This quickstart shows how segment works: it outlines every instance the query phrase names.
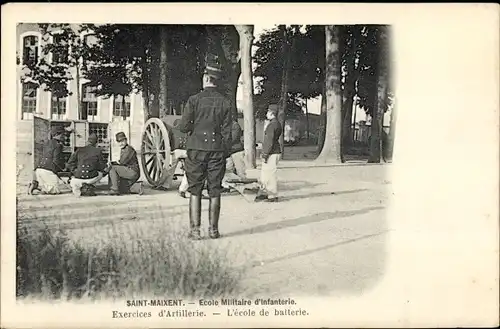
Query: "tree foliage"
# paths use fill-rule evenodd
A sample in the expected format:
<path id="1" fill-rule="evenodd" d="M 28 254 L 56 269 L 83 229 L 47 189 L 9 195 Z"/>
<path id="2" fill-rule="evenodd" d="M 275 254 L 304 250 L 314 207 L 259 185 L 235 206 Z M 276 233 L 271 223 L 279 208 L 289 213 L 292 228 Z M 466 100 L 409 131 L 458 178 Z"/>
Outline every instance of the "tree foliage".
<path id="1" fill-rule="evenodd" d="M 357 104 L 371 115 L 376 95 L 375 89 L 377 78 L 375 72 L 377 68 L 379 51 L 383 52 L 385 58 L 390 59 L 388 43 L 388 30 L 387 26 L 365 25 L 348 25 L 341 27 L 341 42 L 340 47 L 342 62 L 342 90 L 346 91 L 346 85 L 349 81 L 349 77 L 355 78 L 352 82 L 355 86 L 354 91 L 357 96 Z M 325 66 L 325 40 L 324 27 L 316 25 L 308 25 L 299 27 L 293 26 L 287 26 L 289 46 L 293 48 L 291 59 L 291 70 L 289 74 L 289 97 L 294 104 L 300 105 L 299 99 L 308 99 L 316 97 L 322 94 L 323 90 Z M 257 66 L 254 75 L 259 79 L 257 115 L 261 115 L 263 109 L 270 103 L 277 102 L 279 98 L 281 85 L 281 74 L 284 61 L 280 53 L 282 38 L 278 29 L 274 28 L 263 33 L 255 44 L 258 48 L 255 53 L 254 60 Z M 381 66 L 381 70 L 390 70 L 390 63 L 388 61 Z M 393 94 L 390 86 L 389 95 Z M 390 102 L 384 107 L 389 108 Z"/>
<path id="2" fill-rule="evenodd" d="M 70 70 L 78 65 L 89 49 L 81 37 L 81 34 L 88 31 L 90 25 L 82 24 L 77 30 L 69 24 L 39 24 L 42 36 L 41 51 L 42 56 L 37 62 L 29 61 L 23 64 L 23 74 L 20 81 L 29 81 L 41 87 L 46 91 L 50 91 L 56 98 L 62 98 L 71 95 L 71 93 L 67 86 L 68 81 L 74 79 Z M 57 40 L 55 43 L 54 38 Z"/>

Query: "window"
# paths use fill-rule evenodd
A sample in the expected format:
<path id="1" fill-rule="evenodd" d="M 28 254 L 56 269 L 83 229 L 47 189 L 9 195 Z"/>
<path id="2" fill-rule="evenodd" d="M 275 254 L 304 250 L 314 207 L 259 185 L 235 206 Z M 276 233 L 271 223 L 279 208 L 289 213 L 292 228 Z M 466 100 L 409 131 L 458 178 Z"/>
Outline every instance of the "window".
<path id="1" fill-rule="evenodd" d="M 82 102 L 83 112 L 84 117 L 81 119 L 85 120 L 90 119 L 94 119 L 97 115 L 97 103 L 98 105 L 96 93 L 97 87 L 88 85 L 84 85 L 83 88 Z"/>
<path id="2" fill-rule="evenodd" d="M 57 97 L 53 95 L 52 94 L 51 103 L 51 115 L 52 119 L 57 120 L 61 120 L 65 119 L 66 111 L 67 98 L 65 97 L 57 99 Z"/>
<path id="3" fill-rule="evenodd" d="M 67 41 L 59 34 L 55 34 L 53 37 L 53 44 L 54 46 L 52 54 L 53 58 L 52 59 L 54 63 L 63 63 L 67 61 L 69 54 L 69 47 Z"/>
<path id="4" fill-rule="evenodd" d="M 98 42 L 97 36 L 94 34 L 88 34 L 84 36 L 84 42 L 86 45 L 91 47 L 92 46 L 97 44 Z"/>
<path id="5" fill-rule="evenodd" d="M 83 43 L 88 47 L 92 47 L 98 44 L 98 40 L 95 34 L 87 34 L 83 36 Z M 92 61 L 85 57 L 82 58 L 83 63 L 87 63 L 87 65 L 92 65 Z"/>
<path id="6" fill-rule="evenodd" d="M 32 83 L 24 83 L 22 86 L 22 109 L 23 119 L 27 119 L 31 118 L 36 111 L 37 101 L 37 86 Z"/>
<path id="7" fill-rule="evenodd" d="M 24 65 L 28 65 L 37 63 L 38 59 L 38 38 L 39 37 L 30 35 L 23 38 L 23 63 Z"/>
<path id="8" fill-rule="evenodd" d="M 129 118 L 130 116 L 130 96 L 126 95 L 125 98 L 121 95 L 117 95 L 114 97 L 113 116 L 114 117 Z"/>

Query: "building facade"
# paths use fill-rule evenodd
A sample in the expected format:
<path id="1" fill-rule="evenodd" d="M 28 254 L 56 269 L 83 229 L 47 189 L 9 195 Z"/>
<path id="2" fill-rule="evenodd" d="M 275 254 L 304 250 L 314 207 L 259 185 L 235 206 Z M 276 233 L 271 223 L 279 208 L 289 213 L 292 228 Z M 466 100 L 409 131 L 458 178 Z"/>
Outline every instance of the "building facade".
<path id="1" fill-rule="evenodd" d="M 76 68 L 72 67 L 68 70 L 71 77 L 67 84 L 71 95 L 58 100 L 50 91 L 45 91 L 43 86 L 37 88 L 36 84 L 27 80 L 22 83 L 21 79 L 27 70 L 26 65 L 29 61 L 39 62 L 42 57 L 49 62 L 64 62 L 62 56 L 69 55 L 64 53 L 49 53 L 46 57 L 42 53 L 42 46 L 48 42 L 57 42 L 57 31 L 53 31 L 54 37 L 44 36 L 38 24 L 24 23 L 17 26 L 17 46 L 16 51 L 18 59 L 17 72 L 17 116 L 18 120 L 31 120 L 34 114 L 48 119 L 59 120 L 83 120 L 101 122 L 108 122 L 116 120 L 133 120 L 137 116 L 143 116 L 142 107 L 142 94 L 134 93 L 125 96 L 125 102 L 122 96 L 113 96 L 109 97 L 97 96 L 95 87 L 90 86 L 83 75 L 77 82 L 76 75 Z M 89 44 L 96 40 L 92 33 L 85 33 L 80 36 Z M 78 93 L 80 97 L 80 103 L 82 107 L 83 117 L 79 117 L 78 108 Z M 75 25 L 75 30 L 79 27 Z"/>
<path id="2" fill-rule="evenodd" d="M 140 141 L 144 119 L 142 93 L 136 93 L 124 96 L 97 96 L 95 87 L 88 85 L 89 80 L 82 76 L 77 80 L 77 67 L 71 67 L 67 69 L 71 77 L 66 85 L 71 95 L 64 98 L 57 99 L 51 91 L 47 91 L 43 86 L 38 86 L 28 78 L 22 81 L 28 69 L 26 65 L 30 63 L 39 63 L 42 58 L 47 62 L 65 63 L 64 56 L 70 56 L 67 52 L 50 53 L 46 56 L 42 52 L 42 46 L 49 42 L 58 42 L 57 38 L 58 30 L 52 31 L 53 37 L 43 34 L 38 24 L 22 23 L 17 25 L 16 35 L 17 39 L 16 45 L 17 63 L 17 86 L 16 90 L 17 104 L 18 134 L 18 143 L 27 144 L 22 148 L 29 151 L 30 147 L 29 142 L 32 138 L 32 120 L 34 115 L 53 120 L 83 120 L 91 122 L 98 122 L 109 123 L 115 121 L 130 121 L 128 134 L 132 135 L 131 143 L 135 148 L 140 148 Z M 96 41 L 95 35 L 90 32 L 80 35 L 88 45 Z M 78 114 L 78 101 L 82 110 L 82 116 Z M 72 28 L 76 31 L 79 26 L 74 24 Z"/>

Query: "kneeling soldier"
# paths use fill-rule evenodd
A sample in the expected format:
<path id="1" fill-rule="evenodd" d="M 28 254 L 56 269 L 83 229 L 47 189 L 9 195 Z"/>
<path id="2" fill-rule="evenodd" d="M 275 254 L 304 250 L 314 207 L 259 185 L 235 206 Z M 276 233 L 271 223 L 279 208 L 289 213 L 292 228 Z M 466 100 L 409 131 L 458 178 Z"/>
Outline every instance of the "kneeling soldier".
<path id="1" fill-rule="evenodd" d="M 121 150 L 120 159 L 118 163 L 111 163 L 111 167 L 109 170 L 110 190 L 110 195 L 117 195 L 130 193 L 130 189 L 135 182 L 140 178 L 140 170 L 136 150 L 128 144 L 125 133 L 120 132 L 116 134 L 116 141 L 120 144 Z M 142 190 L 141 192 L 138 194 L 142 194 Z"/>
<path id="2" fill-rule="evenodd" d="M 33 179 L 28 188 L 28 194 L 33 194 L 34 190 L 41 190 L 42 193 L 47 194 L 61 194 L 58 172 L 64 172 L 64 165 L 63 148 L 62 144 L 65 138 L 66 131 L 63 127 L 57 126 L 52 128 L 51 135 L 51 139 L 45 143 L 43 147 L 42 156 L 33 173 Z"/>
<path id="3" fill-rule="evenodd" d="M 102 179 L 104 171 L 106 167 L 106 162 L 103 157 L 102 150 L 96 147 L 98 139 L 95 134 L 91 134 L 88 139 L 88 145 L 79 149 L 71 155 L 66 167 L 74 176 L 71 180 L 70 184 L 74 195 L 77 196 L 91 196 L 95 195 L 94 189 L 94 185 Z"/>

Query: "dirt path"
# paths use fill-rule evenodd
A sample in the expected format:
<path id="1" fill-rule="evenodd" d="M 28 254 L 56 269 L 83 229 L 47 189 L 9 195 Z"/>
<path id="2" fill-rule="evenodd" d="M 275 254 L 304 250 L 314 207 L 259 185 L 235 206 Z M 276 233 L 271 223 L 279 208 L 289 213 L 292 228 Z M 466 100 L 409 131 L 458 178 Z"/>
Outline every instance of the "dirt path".
<path id="1" fill-rule="evenodd" d="M 279 203 L 249 203 L 236 194 L 223 197 L 220 227 L 223 238 L 219 240 L 206 240 L 192 243 L 209 244 L 234 253 L 232 266 L 244 268 L 246 275 L 243 283 L 251 295 L 271 296 L 333 294 L 358 294 L 374 286 L 383 274 L 386 256 L 386 247 L 388 231 L 385 215 L 390 186 L 386 181 L 386 166 L 381 166 L 284 169 L 279 171 L 281 199 Z M 101 243 L 113 235 L 125 239 L 138 231 L 151 235 L 162 227 L 181 232 L 188 228 L 187 199 L 182 199 L 174 192 L 160 192 L 148 190 L 144 196 L 130 196 L 75 199 L 72 195 L 50 196 L 26 196 L 19 193 L 20 224 L 29 226 L 42 220 L 50 226 L 67 230 L 71 237 L 87 244 Z M 203 229 L 206 230 L 208 204 L 204 200 Z"/>

